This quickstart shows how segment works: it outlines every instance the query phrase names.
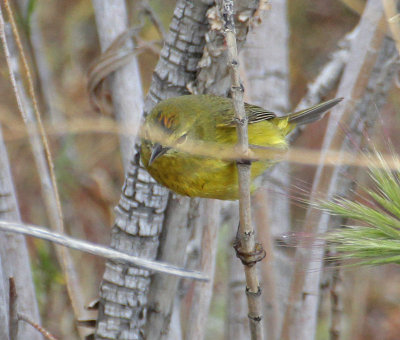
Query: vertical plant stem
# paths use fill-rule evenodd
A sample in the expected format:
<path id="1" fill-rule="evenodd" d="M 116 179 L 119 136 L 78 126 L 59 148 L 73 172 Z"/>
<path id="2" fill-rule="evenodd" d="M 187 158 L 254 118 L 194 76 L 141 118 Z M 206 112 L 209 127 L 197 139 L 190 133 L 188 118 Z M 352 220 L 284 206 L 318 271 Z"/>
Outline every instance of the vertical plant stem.
<path id="1" fill-rule="evenodd" d="M 204 339 L 211 300 L 213 287 L 217 248 L 220 207 L 220 202 L 215 200 L 206 200 L 203 205 L 202 203 L 200 212 L 203 223 L 203 228 L 200 261 L 200 267 L 202 272 L 211 279 L 207 282 L 196 282 L 194 289 L 192 301 L 192 307 L 189 313 L 187 324 L 188 324 L 186 332 L 185 340 L 200 339 Z"/>
<path id="2" fill-rule="evenodd" d="M 279 304 L 282 302 L 277 297 L 277 293 L 282 284 L 286 286 L 290 282 L 281 282 L 281 280 L 277 280 L 277 276 L 281 273 L 275 272 L 279 268 L 274 268 L 276 257 L 273 241 L 272 226 L 270 222 L 269 210 L 267 208 L 273 201 L 268 199 L 268 195 L 266 190 L 257 190 L 254 196 L 254 210 L 256 225 L 259 232 L 259 236 L 265 246 L 266 253 L 269 254 L 268 261 L 263 262 L 261 271 L 265 304 L 265 311 L 268 318 L 264 323 L 266 328 L 266 338 L 269 340 L 277 339 L 279 327 L 279 320 L 281 320 Z M 286 274 L 290 278 L 291 271 L 286 270 Z M 287 269 L 287 264 L 286 262 L 281 270 Z M 281 250 L 280 255 L 284 255 Z M 286 258 L 287 262 L 290 259 Z"/>
<path id="3" fill-rule="evenodd" d="M 7 294 L 5 284 L 5 277 L 4 275 L 2 266 L 0 266 L 0 339 L 8 340 L 10 338 L 9 323 L 9 309 L 8 307 L 9 305 L 6 299 Z M 3 261 L 1 257 L 0 255 L 0 261 Z"/>
<path id="4" fill-rule="evenodd" d="M 11 277 L 9 279 L 9 323 L 10 339 L 13 340 L 17 340 L 18 338 L 18 317 L 17 313 L 18 309 L 18 296 L 14 279 L 15 278 Z"/>
<path id="5" fill-rule="evenodd" d="M 335 261 L 334 263 L 335 267 L 334 271 L 332 275 L 332 280 L 330 292 L 331 298 L 331 323 L 329 333 L 330 331 L 330 340 L 338 340 L 342 338 L 342 321 L 343 313 L 342 290 L 342 271 L 340 267 L 340 261 Z"/>
<path id="6" fill-rule="evenodd" d="M 148 301 L 148 320 L 146 332 L 147 339 L 165 339 L 168 334 L 173 306 L 179 281 L 179 278 L 161 274 L 154 274 L 152 280 L 150 288 L 151 294 L 149 294 Z M 189 210 L 190 200 L 179 197 L 170 198 L 168 204 L 165 220 L 165 224 L 177 226 L 173 234 L 166 227 L 162 232 L 160 240 L 160 245 L 157 257 L 164 262 L 174 264 L 182 268 L 185 263 L 185 248 L 191 233 L 191 229 L 188 223 L 188 214 L 178 214 L 173 213 L 179 209 Z"/>
<path id="7" fill-rule="evenodd" d="M 228 254 L 229 276 L 228 286 L 227 317 L 225 331 L 225 339 L 247 339 L 250 331 L 247 313 L 248 314 L 247 300 L 243 292 L 245 290 L 246 284 L 245 274 L 241 267 L 241 265 L 233 251 L 229 251 Z M 237 227 L 238 214 L 237 203 L 228 209 L 231 210 L 236 209 L 227 216 L 226 222 L 230 228 L 229 239 L 228 237 L 230 247 L 235 240 L 236 234 L 235 228 Z"/>
<path id="8" fill-rule="evenodd" d="M 288 248 L 274 245 L 273 240 L 291 231 L 290 206 L 290 164 L 286 162 L 281 162 L 265 173 L 262 184 L 268 190 L 259 190 L 254 194 L 253 205 L 254 220 L 258 231 L 258 238 L 269 255 L 268 260 L 261 263 L 261 286 L 263 290 L 263 307 L 265 334 L 266 340 L 277 340 L 282 322 L 292 275 L 293 262 Z M 260 14 L 261 23 L 253 28 L 249 33 L 241 57 L 244 67 L 246 94 L 249 102 L 277 113 L 278 115 L 289 111 L 289 30 L 286 0 L 274 1 L 272 9 Z"/>
<path id="9" fill-rule="evenodd" d="M 111 74 L 109 78 L 113 101 L 113 105 L 118 123 L 122 126 L 129 126 L 132 132 L 129 136 L 121 136 L 120 140 L 122 157 L 125 171 L 127 171 L 133 148 L 139 128 L 144 106 L 141 81 L 138 64 L 136 57 L 132 56 L 129 62 Z M 92 0 L 93 5 L 95 12 L 96 22 L 101 48 L 103 52 L 113 43 L 116 38 L 129 29 L 128 14 L 126 4 L 124 0 L 118 0 L 106 1 Z M 133 40 L 127 39 L 124 46 L 124 53 L 128 53 L 134 50 Z"/>
<path id="10" fill-rule="evenodd" d="M 222 10 L 224 21 L 224 27 L 227 46 L 228 64 L 231 69 L 231 87 L 232 95 L 235 111 L 235 117 L 237 122 L 238 146 L 243 154 L 249 154 L 248 141 L 247 119 L 244 107 L 243 96 L 244 91 L 239 76 L 239 65 L 236 42 L 235 26 L 233 16 L 233 1 L 224 0 Z M 247 162 L 237 163 L 239 187 L 239 208 L 240 222 L 238 239 L 240 252 L 250 255 L 256 251 L 255 233 L 251 221 L 250 178 L 251 164 Z M 253 340 L 258 339 L 263 339 L 263 334 L 261 304 L 261 290 L 257 276 L 255 263 L 249 264 L 244 262 L 244 268 L 246 279 L 246 292 L 248 303 L 251 337 Z"/>

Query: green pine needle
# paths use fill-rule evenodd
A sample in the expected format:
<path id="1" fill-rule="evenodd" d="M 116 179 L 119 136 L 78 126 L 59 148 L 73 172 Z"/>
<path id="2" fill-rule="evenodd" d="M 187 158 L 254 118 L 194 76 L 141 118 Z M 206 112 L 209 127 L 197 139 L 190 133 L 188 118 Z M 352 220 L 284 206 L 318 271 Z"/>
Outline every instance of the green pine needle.
<path id="1" fill-rule="evenodd" d="M 351 265 L 379 265 L 391 263 L 400 263 L 400 170 L 392 171 L 380 153 L 376 152 L 374 159 L 378 160 L 378 164 L 372 163 L 369 173 L 374 185 L 372 189 L 365 189 L 365 201 L 368 205 L 336 196 L 331 202 L 319 202 L 318 206 L 329 213 L 364 224 L 364 226 L 358 226 L 344 227 L 328 233 L 325 239 L 333 244 L 337 253 L 333 257 L 333 259 L 345 261 Z M 396 161 L 397 157 L 393 156 Z"/>

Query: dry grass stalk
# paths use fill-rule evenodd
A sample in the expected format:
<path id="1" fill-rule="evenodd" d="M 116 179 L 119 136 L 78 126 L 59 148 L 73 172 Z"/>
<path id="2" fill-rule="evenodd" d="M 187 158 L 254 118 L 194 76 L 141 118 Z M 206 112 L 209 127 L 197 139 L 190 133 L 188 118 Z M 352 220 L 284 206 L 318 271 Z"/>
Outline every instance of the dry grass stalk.
<path id="1" fill-rule="evenodd" d="M 58 339 L 51 334 L 51 333 L 35 322 L 33 321 L 25 315 L 18 313 L 18 319 L 19 321 L 23 321 L 28 324 L 30 325 L 39 333 L 47 340 L 56 340 Z"/>
<path id="2" fill-rule="evenodd" d="M 241 252 L 244 256 L 242 260 L 246 277 L 246 293 L 248 302 L 251 337 L 254 340 L 263 338 L 262 312 L 261 297 L 261 290 L 257 276 L 255 263 L 246 263 L 246 257 L 250 256 L 256 252 L 255 232 L 252 225 L 251 214 L 250 185 L 250 175 L 251 163 L 246 161 L 237 164 L 239 185 L 239 193 L 240 197 L 239 201 L 240 223 L 238 233 L 238 242 L 236 250 Z M 238 144 L 240 150 L 244 155 L 249 153 L 247 122 L 247 117 L 244 109 L 243 90 L 239 75 L 235 28 L 233 16 L 233 1 L 225 0 L 222 5 L 222 15 L 224 19 L 224 27 L 227 46 L 228 59 L 228 63 L 231 70 L 232 97 L 235 110 L 235 117 L 237 122 Z"/>
<path id="3" fill-rule="evenodd" d="M 5 6 L 15 38 L 18 49 L 20 53 L 24 71 L 27 77 L 29 93 L 33 104 L 33 111 L 35 115 L 37 124 L 34 124 L 35 118 L 28 116 L 28 110 L 32 112 L 29 101 L 24 92 L 24 87 L 22 83 L 22 79 L 19 75 L 19 66 L 17 52 L 10 49 L 11 41 L 7 41 L 6 34 L 4 30 L 4 20 L 0 12 L 1 19 L 2 37 L 6 57 L 10 73 L 10 77 L 16 97 L 19 110 L 25 122 L 29 121 L 31 124 L 26 125 L 32 135 L 31 141 L 35 160 L 39 170 L 45 203 L 50 222 L 51 227 L 58 232 L 63 232 L 64 228 L 63 222 L 63 218 L 53 164 L 48 142 L 42 122 L 35 94 L 32 77 L 30 71 L 23 49 L 11 8 L 7 0 L 5 0 Z M 56 248 L 56 253 L 66 279 L 68 293 L 76 319 L 84 313 L 82 295 L 72 260 L 71 256 L 65 248 Z M 12 40 L 11 34 L 8 39 Z M 42 138 L 39 140 L 38 135 Z"/>

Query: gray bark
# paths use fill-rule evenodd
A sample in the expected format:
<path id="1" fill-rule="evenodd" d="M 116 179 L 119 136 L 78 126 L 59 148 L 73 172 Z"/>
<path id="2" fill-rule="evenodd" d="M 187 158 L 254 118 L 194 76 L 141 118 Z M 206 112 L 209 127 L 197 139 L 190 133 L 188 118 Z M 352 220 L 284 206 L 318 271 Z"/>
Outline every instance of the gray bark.
<path id="1" fill-rule="evenodd" d="M 158 241 L 164 220 L 164 215 L 168 199 L 168 191 L 154 181 L 140 165 L 139 160 L 139 146 L 135 145 L 133 155 L 127 173 L 120 202 L 116 209 L 116 218 L 112 233 L 112 247 L 129 253 L 133 255 L 154 259 L 157 254 Z M 187 93 L 186 85 L 195 79 L 197 63 L 202 54 L 204 43 L 204 35 L 208 27 L 204 20 L 209 3 L 200 1 L 192 2 L 181 0 L 177 4 L 164 47 L 161 52 L 161 57 L 154 74 L 152 84 L 145 103 L 145 112 L 149 112 L 154 105 L 163 99 Z M 146 322 L 147 306 L 147 295 L 150 283 L 150 272 L 123 265 L 108 262 L 100 290 L 101 301 L 96 333 L 97 338 L 118 339 L 140 339 L 144 337 L 143 329 Z M 177 213 L 188 213 L 181 210 Z M 166 227 L 173 234 L 173 230 Z"/>
<path id="2" fill-rule="evenodd" d="M 9 330 L 9 305 L 6 298 L 8 294 L 4 285 L 5 281 L 2 266 L 0 266 L 0 339 L 9 340 L 10 335 Z M 0 256 L 0 263 L 2 262 L 2 258 Z"/>
<path id="3" fill-rule="evenodd" d="M 178 278 L 174 278 L 161 274 L 155 274 L 152 279 L 150 290 L 148 305 L 148 319 L 146 335 L 147 339 L 162 339 L 168 336 L 172 313 L 173 303 L 179 282 Z M 189 200 L 176 197 L 169 200 L 169 206 L 165 218 L 165 223 L 171 225 L 175 225 L 175 233 L 170 232 L 168 229 L 164 229 L 161 237 L 158 258 L 162 259 L 163 262 L 172 263 L 180 267 L 184 267 L 185 261 L 185 246 L 188 242 L 192 230 L 188 224 L 188 214 L 169 214 L 175 210 L 183 209 L 186 212 L 189 208 Z M 170 205 L 178 205 L 171 209 Z M 183 252 L 178 250 L 183 247 Z"/>
<path id="4" fill-rule="evenodd" d="M 0 284 L 4 290 L 0 294 L 0 299 L 5 302 L 6 312 L 8 314 L 9 281 L 9 277 L 14 277 L 17 293 L 19 297 L 18 312 L 27 316 L 36 323 L 40 324 L 40 318 L 33 282 L 29 256 L 24 236 L 11 233 L 4 232 L 0 234 L 0 258 L 2 275 L 2 281 Z M 7 154 L 0 126 L 0 220 L 19 222 L 20 217 Z M 20 322 L 19 324 L 18 339 L 42 339 L 41 335 L 28 324 Z M 2 329 L 1 324 L 2 318 L 0 314 L 0 329 Z M 1 296 L 4 292 L 5 296 Z"/>
<path id="5" fill-rule="evenodd" d="M 191 306 L 187 322 L 185 340 L 198 339 L 204 339 L 211 300 L 213 292 L 214 273 L 215 269 L 218 238 L 218 234 L 220 218 L 220 201 L 208 199 L 200 207 L 199 213 L 202 218 L 202 243 L 200 259 L 200 269 L 211 279 L 207 282 L 195 282 Z"/>
<path id="6" fill-rule="evenodd" d="M 226 81 L 221 83 L 219 87 L 214 87 L 214 89 L 223 90 L 225 95 L 229 88 L 229 75 L 226 63 L 225 50 L 224 39 L 221 31 L 210 29 L 213 25 L 212 15 L 215 11 L 216 7 L 212 7 L 207 11 L 208 24 L 206 27 L 209 31 L 205 34 L 207 46 L 197 53 L 196 57 L 202 60 L 197 59 L 197 64 L 195 68 L 197 78 L 192 78 L 186 77 L 186 82 L 183 91 L 206 92 L 215 92 L 208 90 L 208 86 L 214 86 L 214 81 L 219 82 L 220 78 Z M 161 334 L 161 337 L 168 336 L 168 326 L 171 315 L 172 305 L 174 301 L 174 294 L 168 294 L 169 290 L 160 289 L 163 287 L 177 287 L 176 278 L 168 277 L 163 277 L 164 285 L 159 284 L 153 285 L 150 294 L 152 303 L 157 305 L 157 313 L 150 312 L 148 328 L 152 330 L 152 334 Z M 236 14 L 238 25 L 238 31 L 241 38 L 242 43 L 246 36 L 250 19 L 257 8 L 258 1 L 245 1 L 239 3 Z M 172 261 L 173 264 L 179 262 L 186 256 L 184 243 L 176 249 L 166 246 L 162 246 L 164 250 L 158 258 L 163 261 Z M 175 205 L 170 205 L 171 209 L 166 213 L 169 215 L 175 215 L 180 214 L 182 219 L 187 218 L 187 209 L 181 209 L 187 205 L 182 202 L 181 206 Z M 218 58 L 212 59 L 211 63 L 206 65 L 202 62 L 206 59 L 209 61 L 207 52 L 211 45 L 215 48 L 219 48 L 222 54 Z M 181 233 L 182 229 L 177 228 L 177 224 L 171 223 L 167 220 L 163 227 L 170 233 L 174 234 Z M 197 294 L 211 294 L 206 291 L 210 289 L 209 285 L 200 285 L 204 291 Z M 193 58 L 189 65 L 193 65 L 195 56 L 190 53 L 187 55 Z M 158 319 L 158 328 L 151 321 L 151 319 Z M 163 300 L 162 305 L 156 303 L 159 299 Z M 204 23 L 207 22 L 206 17 L 203 17 Z M 159 281 L 159 276 L 153 279 Z M 193 85 L 197 83 L 198 89 Z M 181 235 L 181 237 L 186 239 L 186 236 Z M 200 320 L 200 313 L 197 315 Z M 184 229 L 186 233 L 189 229 Z M 168 46 L 172 48 L 173 44 Z M 193 214 L 189 211 L 189 215 Z M 204 316 L 201 320 L 205 320 Z M 158 80 L 153 78 L 153 81 Z"/>

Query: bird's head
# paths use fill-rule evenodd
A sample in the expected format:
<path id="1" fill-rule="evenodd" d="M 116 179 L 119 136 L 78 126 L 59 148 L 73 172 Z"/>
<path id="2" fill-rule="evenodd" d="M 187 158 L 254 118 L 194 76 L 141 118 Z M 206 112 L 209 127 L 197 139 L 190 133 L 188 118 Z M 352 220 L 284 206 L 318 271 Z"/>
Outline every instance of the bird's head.
<path id="1" fill-rule="evenodd" d="M 148 162 L 149 167 L 155 160 L 164 155 L 171 155 L 179 151 L 173 148 L 175 146 L 182 146 L 187 140 L 190 133 L 190 128 L 193 123 L 191 119 L 182 119 L 179 109 L 174 106 L 170 106 L 159 104 L 151 112 L 146 119 L 144 127 L 144 141 L 150 149 L 150 156 Z"/>

